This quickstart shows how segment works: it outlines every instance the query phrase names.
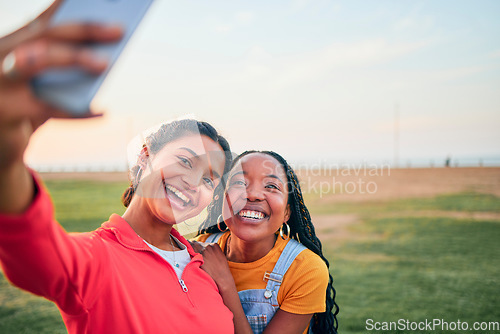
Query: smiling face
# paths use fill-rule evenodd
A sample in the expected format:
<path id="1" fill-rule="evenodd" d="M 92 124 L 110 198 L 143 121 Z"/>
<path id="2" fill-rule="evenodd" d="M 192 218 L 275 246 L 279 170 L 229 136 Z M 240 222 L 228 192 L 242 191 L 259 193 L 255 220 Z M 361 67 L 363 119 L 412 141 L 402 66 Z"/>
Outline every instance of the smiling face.
<path id="1" fill-rule="evenodd" d="M 257 242 L 272 238 L 281 225 L 289 219 L 288 192 L 287 179 L 284 169 L 276 159 L 264 153 L 251 153 L 241 158 L 231 171 L 227 182 L 226 193 L 223 209 L 223 218 L 231 232 L 240 239 L 250 242 Z"/>
<path id="2" fill-rule="evenodd" d="M 211 201 L 215 187 L 219 184 L 221 176 L 224 170 L 225 156 L 223 151 L 219 144 L 206 136 L 194 134 L 181 137 L 166 144 L 157 154 L 150 158 L 143 173 L 142 179 L 136 191 L 136 195 L 142 198 L 153 218 L 162 222 L 173 224 L 182 222 L 199 214 Z"/>

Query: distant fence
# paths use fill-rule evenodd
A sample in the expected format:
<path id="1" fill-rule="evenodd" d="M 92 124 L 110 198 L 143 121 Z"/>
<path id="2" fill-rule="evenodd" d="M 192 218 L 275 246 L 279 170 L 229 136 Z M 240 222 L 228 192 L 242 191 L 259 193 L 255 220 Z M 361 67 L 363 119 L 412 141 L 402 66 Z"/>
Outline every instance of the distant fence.
<path id="1" fill-rule="evenodd" d="M 118 165 L 31 165 L 30 167 L 38 172 L 43 173 L 66 173 L 89 172 L 128 172 L 128 166 Z"/>
<path id="2" fill-rule="evenodd" d="M 462 159 L 434 159 L 402 160 L 397 164 L 386 161 L 379 163 L 359 162 L 361 163 L 347 163 L 343 162 L 330 164 L 326 163 L 317 165 L 305 163 L 291 164 L 296 169 L 310 168 L 313 167 L 346 169 L 357 168 L 360 166 L 374 166 L 394 168 L 420 168 L 461 167 L 500 167 L 500 158 L 491 159 L 471 158 L 464 158 Z M 87 172 L 128 172 L 128 166 L 124 164 L 79 164 L 75 165 L 67 164 L 56 164 L 52 165 L 46 164 L 34 164 L 29 166 L 38 172 L 47 173 L 64 173 Z"/>
<path id="3" fill-rule="evenodd" d="M 394 166 L 393 168 L 423 168 L 430 167 L 428 168 L 441 167 L 500 167 L 500 159 L 462 158 L 464 159 L 430 159 L 427 161 L 421 161 L 423 160 L 416 161 L 408 160 L 400 162 L 398 166 Z"/>

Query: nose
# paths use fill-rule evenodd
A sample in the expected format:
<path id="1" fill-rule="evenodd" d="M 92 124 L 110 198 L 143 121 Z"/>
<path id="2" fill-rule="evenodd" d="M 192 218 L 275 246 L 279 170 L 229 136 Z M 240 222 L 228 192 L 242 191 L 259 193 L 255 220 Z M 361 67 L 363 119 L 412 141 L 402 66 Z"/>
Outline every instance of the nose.
<path id="1" fill-rule="evenodd" d="M 252 201 L 260 201 L 264 200 L 264 195 L 260 188 L 254 185 L 248 185 L 246 189 L 246 196 L 247 200 Z"/>
<path id="2" fill-rule="evenodd" d="M 199 188 L 200 185 L 202 181 L 203 176 L 201 172 L 191 171 L 188 173 L 184 174 L 181 178 L 187 190 L 191 192 L 196 192 Z"/>

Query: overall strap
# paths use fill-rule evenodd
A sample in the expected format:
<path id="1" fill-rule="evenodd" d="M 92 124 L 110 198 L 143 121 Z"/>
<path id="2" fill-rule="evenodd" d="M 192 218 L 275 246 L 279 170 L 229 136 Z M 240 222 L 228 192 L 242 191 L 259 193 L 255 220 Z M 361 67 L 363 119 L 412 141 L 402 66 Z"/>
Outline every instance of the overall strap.
<path id="1" fill-rule="evenodd" d="M 273 306 L 278 306 L 277 297 L 278 292 L 280 288 L 283 278 L 288 269 L 299 253 L 300 254 L 303 250 L 307 249 L 305 246 L 293 239 L 290 239 L 285 247 L 276 264 L 272 272 L 266 272 L 264 275 L 264 280 L 268 280 L 264 297 L 271 300 Z"/>
<path id="2" fill-rule="evenodd" d="M 208 238 L 204 241 L 207 243 L 217 243 L 220 238 L 224 233 L 222 232 L 218 233 L 215 233 L 208 236 Z"/>

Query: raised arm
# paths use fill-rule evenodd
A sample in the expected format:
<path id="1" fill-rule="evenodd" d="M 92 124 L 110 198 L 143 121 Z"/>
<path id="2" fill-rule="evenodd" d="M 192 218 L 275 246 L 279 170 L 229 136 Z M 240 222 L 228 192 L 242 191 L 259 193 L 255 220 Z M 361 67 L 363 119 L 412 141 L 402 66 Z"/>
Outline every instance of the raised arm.
<path id="1" fill-rule="evenodd" d="M 93 284 L 92 278 L 80 274 L 91 266 L 92 254 L 98 246 L 85 236 L 70 236 L 54 220 L 53 209 L 48 194 L 40 189 L 40 183 L 35 182 L 34 176 L 25 165 L 23 156 L 30 139 L 35 130 L 51 117 L 71 117 L 63 110 L 59 110 L 37 99 L 31 91 L 29 82 L 32 77 L 47 68 L 59 68 L 76 65 L 92 73 L 99 73 L 106 68 L 106 61 L 94 58 L 90 52 L 79 46 L 82 41 L 114 41 L 121 37 L 121 29 L 117 27 L 105 27 L 87 24 L 69 24 L 57 27 L 49 28 L 47 24 L 50 17 L 61 1 L 56 1 L 49 9 L 28 25 L 0 39 L 0 263 L 6 276 L 15 284 L 20 287 L 53 300 L 67 313 L 72 314 L 79 311 L 71 307 L 72 302 L 81 293 L 82 279 L 87 279 L 86 284 Z M 94 117 L 93 113 L 89 111 L 84 117 Z"/>
<path id="2" fill-rule="evenodd" d="M 89 41 L 103 42 L 118 40 L 122 33 L 120 27 L 106 27 L 90 24 L 70 24 L 49 28 L 48 21 L 56 8 L 62 1 L 56 1 L 34 21 L 11 34 L 0 39 L 0 213 L 7 213 L 14 214 L 24 212 L 33 199 L 35 189 L 31 176 L 24 163 L 23 156 L 31 136 L 35 130 L 51 117 L 70 118 L 69 114 L 62 110 L 58 110 L 39 100 L 34 96 L 30 88 L 29 82 L 32 77 L 45 69 L 72 66 L 78 66 L 92 73 L 99 73 L 106 68 L 106 61 L 95 57 L 87 50 L 79 46 L 80 42 Z M 90 111 L 81 117 L 92 117 L 97 116 Z"/>

